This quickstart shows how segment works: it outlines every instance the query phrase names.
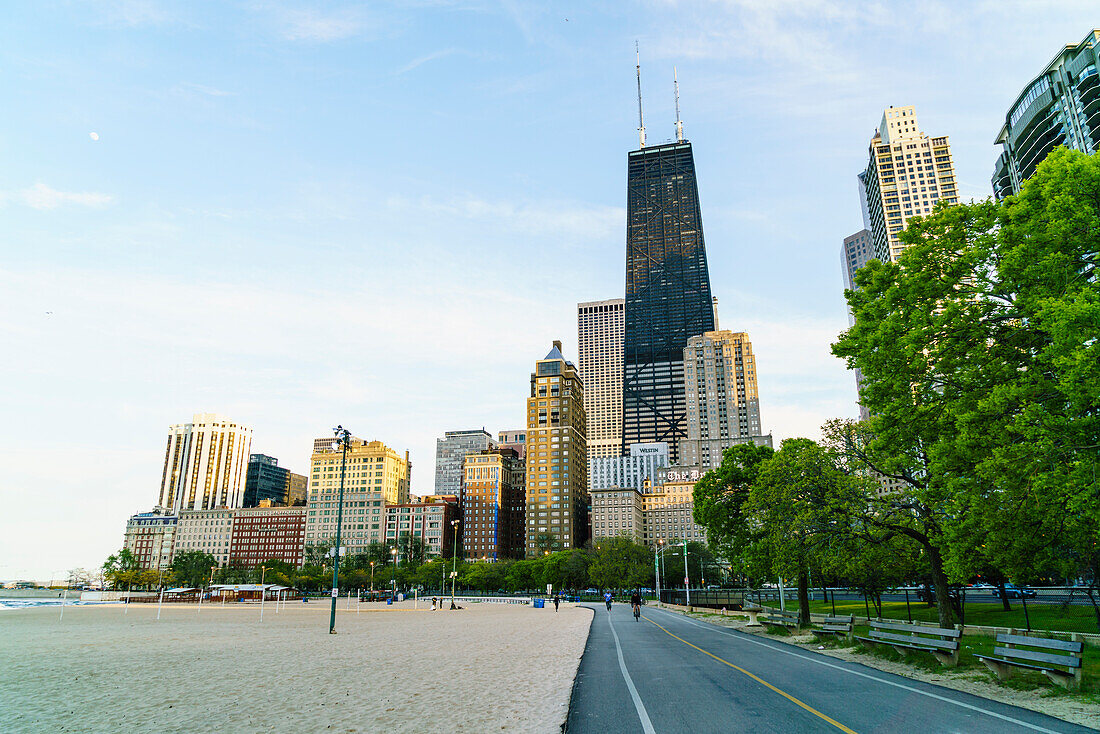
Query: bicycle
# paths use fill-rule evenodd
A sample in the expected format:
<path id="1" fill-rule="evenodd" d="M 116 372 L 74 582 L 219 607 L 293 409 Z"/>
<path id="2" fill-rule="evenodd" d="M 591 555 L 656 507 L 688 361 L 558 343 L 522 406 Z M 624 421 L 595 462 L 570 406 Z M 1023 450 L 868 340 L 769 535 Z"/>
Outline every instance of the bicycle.
<path id="1" fill-rule="evenodd" d="M 640 605 L 636 604 L 633 607 L 633 615 L 636 621 L 638 621 L 640 617 Z"/>
<path id="2" fill-rule="evenodd" d="M 612 602 L 610 599 L 606 600 L 605 600 L 607 611 L 610 612 L 611 610 Z"/>

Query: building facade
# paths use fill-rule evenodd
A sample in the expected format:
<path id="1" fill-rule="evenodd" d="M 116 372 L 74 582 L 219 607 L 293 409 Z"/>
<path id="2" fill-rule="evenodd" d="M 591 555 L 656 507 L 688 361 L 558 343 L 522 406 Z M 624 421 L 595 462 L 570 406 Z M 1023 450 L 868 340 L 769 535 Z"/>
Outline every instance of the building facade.
<path id="1" fill-rule="evenodd" d="M 494 561 L 507 558 L 523 558 L 525 554 L 525 465 L 513 449 L 497 449 L 467 455 L 464 467 L 464 491 L 462 499 L 462 543 L 466 559 L 480 559 Z"/>
<path id="2" fill-rule="evenodd" d="M 643 498 L 645 521 L 643 532 L 643 541 L 652 547 L 658 544 L 679 541 L 705 542 L 705 529 L 693 521 L 693 497 L 694 485 L 706 472 L 700 467 L 677 466 L 665 468 L 658 471 L 657 481 L 651 491 L 644 494 Z"/>
<path id="3" fill-rule="evenodd" d="M 714 330 L 714 310 L 707 263 L 692 146 L 689 142 L 680 141 L 631 151 L 628 155 L 627 234 L 624 343 L 622 455 L 626 455 L 632 443 L 667 442 L 674 462 L 680 439 L 687 437 L 683 366 L 683 351 L 690 337 Z"/>
<path id="4" fill-rule="evenodd" d="M 251 454 L 247 468 L 243 507 L 258 507 L 265 501 L 275 505 L 289 506 L 298 502 L 303 504 L 307 493 L 308 480 L 305 476 L 294 474 L 284 467 L 279 467 L 277 458 L 261 454 Z"/>
<path id="5" fill-rule="evenodd" d="M 526 553 L 530 558 L 552 550 L 582 547 L 588 536 L 588 512 L 586 426 L 583 386 L 577 369 L 561 355 L 561 341 L 555 341 L 551 350 L 544 359 L 538 361 L 530 379 L 530 396 L 527 401 L 526 512 Z"/>
<path id="6" fill-rule="evenodd" d="M 640 544 L 644 540 L 645 516 L 645 501 L 643 492 L 634 487 L 607 486 L 591 490 L 592 514 L 592 533 L 594 542 L 599 543 L 601 538 L 625 536 Z"/>
<path id="7" fill-rule="evenodd" d="M 194 414 L 192 423 L 170 426 L 158 506 L 174 511 L 212 509 L 220 507 L 236 508 L 243 505 L 247 464 L 251 445 L 252 429 L 215 413 Z"/>
<path id="8" fill-rule="evenodd" d="M 229 562 L 234 510 L 225 508 L 210 510 L 184 511 L 179 514 L 175 542 L 175 554 L 191 551 L 206 553 L 214 557 L 218 566 L 226 566 Z"/>
<path id="9" fill-rule="evenodd" d="M 771 437 L 762 434 L 756 366 L 749 335 L 743 332 L 714 331 L 690 338 L 684 352 L 684 364 L 688 423 L 688 435 L 681 443 L 680 458 L 682 464 L 701 467 L 705 470 L 721 465 L 723 450 L 739 443 L 752 443 L 771 446 Z"/>
<path id="10" fill-rule="evenodd" d="M 124 540 L 124 547 L 134 555 L 141 568 L 163 571 L 167 570 L 173 559 L 178 516 L 158 507 L 151 512 L 135 514 L 128 519 Z"/>
<path id="11" fill-rule="evenodd" d="M 886 108 L 879 129 L 870 142 L 868 166 L 859 176 L 860 188 L 863 192 L 875 258 L 883 262 L 895 262 L 904 248 L 898 237 L 910 218 L 929 214 L 939 201 L 954 205 L 958 200 L 957 185 L 949 141 L 947 136 L 930 137 L 920 130 L 913 106 Z"/>
<path id="12" fill-rule="evenodd" d="M 856 290 L 855 273 L 874 257 L 874 249 L 869 230 L 865 228 L 844 239 L 841 252 L 843 276 L 846 290 Z M 862 379 L 860 370 L 854 370 L 857 388 L 857 395 Z M 865 408 L 860 404 L 860 420 L 866 420 L 869 416 Z M 855 325 L 852 310 L 847 308 L 849 326 Z"/>
<path id="13" fill-rule="evenodd" d="M 457 497 L 450 496 L 442 501 L 399 504 L 385 507 L 386 529 L 386 543 L 391 546 L 398 544 L 402 536 L 409 536 L 419 538 L 424 542 L 429 556 L 442 557 L 453 552 L 455 527 L 451 522 L 461 516 Z"/>
<path id="14" fill-rule="evenodd" d="M 364 553 L 372 542 L 385 543 L 384 525 L 385 521 L 385 506 L 380 492 L 345 488 L 341 532 L 341 545 L 346 548 L 348 554 Z M 338 504 L 338 489 L 325 487 L 311 490 L 307 505 L 305 533 L 305 545 L 315 545 L 335 540 L 337 534 Z"/>
<path id="15" fill-rule="evenodd" d="M 521 460 L 525 458 L 526 452 L 526 430 L 507 430 L 498 432 L 498 448 L 505 449 L 513 449 Z"/>
<path id="16" fill-rule="evenodd" d="M 468 454 L 487 450 L 496 447 L 496 443 L 487 431 L 481 430 L 448 431 L 443 438 L 437 439 L 436 448 L 435 482 L 434 494 L 448 494 L 461 496 L 463 484 L 464 461 Z"/>
<path id="17" fill-rule="evenodd" d="M 279 560 L 297 567 L 303 564 L 307 510 L 303 507 L 258 507 L 238 509 L 234 512 L 229 555 L 229 565 L 251 568 L 258 566 L 269 560 Z"/>
<path id="18" fill-rule="evenodd" d="M 389 504 L 409 503 L 411 463 L 407 451 L 403 457 L 380 441 L 367 441 L 353 438 L 347 451 L 347 464 L 345 470 L 345 495 L 349 490 L 361 494 L 377 493 Z M 343 455 L 342 449 L 333 449 L 331 440 L 324 445 L 319 438 L 314 445 L 314 452 L 311 458 L 310 496 L 316 493 L 332 494 L 334 499 L 339 490 Z"/>
<path id="19" fill-rule="evenodd" d="M 588 439 L 588 459 L 622 455 L 623 350 L 625 322 L 625 298 L 578 303 L 578 369 L 584 386 Z"/>
<path id="20" fill-rule="evenodd" d="M 641 492 L 647 480 L 655 479 L 657 468 L 669 465 L 669 447 L 665 442 L 634 444 L 630 446 L 630 455 L 599 458 L 589 458 L 589 490 L 616 488 L 632 488 Z"/>
<path id="21" fill-rule="evenodd" d="M 994 142 L 1003 147 L 991 181 L 997 200 L 1018 193 L 1024 181 L 1032 176 L 1036 168 L 1056 146 L 1061 146 L 1091 154 L 1100 149 L 1100 76 L 1097 69 L 1100 64 L 1100 29 L 1094 29 L 1079 43 L 1065 46 L 1038 76 L 1027 85 L 1008 110 L 1004 124 Z"/>

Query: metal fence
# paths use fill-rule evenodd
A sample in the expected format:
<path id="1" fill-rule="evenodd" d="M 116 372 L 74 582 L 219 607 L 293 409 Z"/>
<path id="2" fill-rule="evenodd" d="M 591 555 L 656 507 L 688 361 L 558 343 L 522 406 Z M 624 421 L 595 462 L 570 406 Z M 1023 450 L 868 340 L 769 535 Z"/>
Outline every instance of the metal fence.
<path id="1" fill-rule="evenodd" d="M 1100 590 L 1081 587 L 1006 588 L 1007 601 L 1001 598 L 1000 590 L 994 587 L 957 587 L 950 590 L 951 600 L 962 623 L 967 625 L 1070 632 L 1100 633 Z M 866 594 L 857 588 L 815 588 L 809 593 L 811 613 L 852 615 L 858 618 L 934 622 L 938 620 L 938 611 L 928 589 L 917 587 L 904 587 L 886 590 L 880 594 Z M 695 607 L 736 610 L 748 605 L 793 609 L 798 605 L 796 589 L 761 588 L 757 589 L 690 589 L 690 605 Z M 661 590 L 661 602 L 687 606 L 688 594 L 683 588 Z"/>

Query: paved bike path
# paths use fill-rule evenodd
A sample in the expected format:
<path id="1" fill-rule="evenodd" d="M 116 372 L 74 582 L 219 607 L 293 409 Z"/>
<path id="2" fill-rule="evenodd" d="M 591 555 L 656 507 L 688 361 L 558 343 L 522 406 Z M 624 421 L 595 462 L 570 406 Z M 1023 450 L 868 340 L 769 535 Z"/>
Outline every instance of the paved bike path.
<path id="1" fill-rule="evenodd" d="M 628 605 L 615 604 L 610 612 L 598 605 L 573 691 L 567 726 L 568 734 L 635 732 L 654 734 L 666 732 L 856 732 L 860 733 L 949 732 L 988 734 L 1023 732 L 1085 733 L 1092 730 L 1037 713 L 803 650 L 779 642 L 700 622 L 666 611 L 644 606 L 642 621 L 634 621 Z"/>

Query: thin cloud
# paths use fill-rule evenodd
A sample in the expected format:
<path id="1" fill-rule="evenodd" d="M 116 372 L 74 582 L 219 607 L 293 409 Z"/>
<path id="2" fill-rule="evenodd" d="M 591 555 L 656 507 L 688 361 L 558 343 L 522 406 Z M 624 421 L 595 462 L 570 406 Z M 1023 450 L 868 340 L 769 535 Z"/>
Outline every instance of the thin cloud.
<path id="1" fill-rule="evenodd" d="M 396 71 L 397 74 L 404 74 L 426 63 L 450 56 L 460 53 L 460 49 L 450 48 L 446 48 L 430 53 L 414 59 L 403 66 Z"/>
<path id="2" fill-rule="evenodd" d="M 112 203 L 114 199 L 111 195 L 97 192 L 68 192 L 55 189 L 41 182 L 27 188 L 6 196 L 0 195 L 0 201 L 9 199 L 38 210 L 51 210 L 69 204 L 91 207 L 102 207 Z"/>
<path id="3" fill-rule="evenodd" d="M 361 10 L 353 8 L 327 13 L 312 9 L 275 8 L 272 16 L 281 36 L 288 41 L 327 42 L 349 38 L 360 34 L 370 27 L 366 16 Z M 270 9 L 270 6 L 260 6 L 260 9 Z"/>

